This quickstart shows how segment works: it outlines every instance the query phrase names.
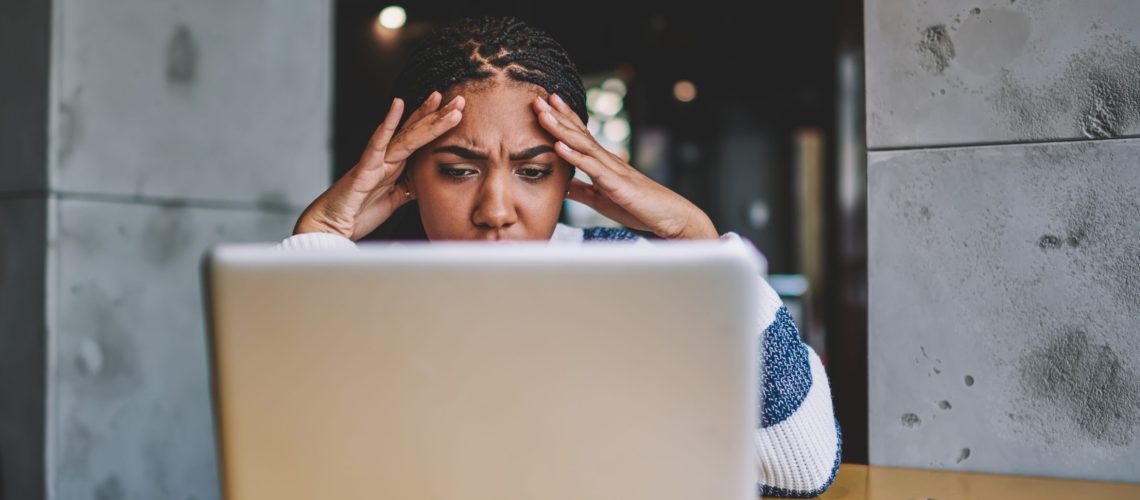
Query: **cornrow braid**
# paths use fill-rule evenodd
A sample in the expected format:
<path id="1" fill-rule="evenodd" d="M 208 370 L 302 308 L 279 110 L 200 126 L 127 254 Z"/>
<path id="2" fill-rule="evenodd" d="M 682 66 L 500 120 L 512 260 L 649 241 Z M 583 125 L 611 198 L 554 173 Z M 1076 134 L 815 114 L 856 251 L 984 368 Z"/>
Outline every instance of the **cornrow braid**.
<path id="1" fill-rule="evenodd" d="M 585 91 L 580 74 L 563 47 L 545 33 L 513 17 L 484 17 L 465 19 L 439 28 L 412 51 L 408 63 L 396 79 L 394 93 L 406 102 L 403 121 L 434 91 L 444 92 L 456 84 L 484 81 L 494 76 L 502 74 L 516 81 L 530 83 L 541 87 L 550 93 L 557 93 L 584 122 L 588 120 Z"/>

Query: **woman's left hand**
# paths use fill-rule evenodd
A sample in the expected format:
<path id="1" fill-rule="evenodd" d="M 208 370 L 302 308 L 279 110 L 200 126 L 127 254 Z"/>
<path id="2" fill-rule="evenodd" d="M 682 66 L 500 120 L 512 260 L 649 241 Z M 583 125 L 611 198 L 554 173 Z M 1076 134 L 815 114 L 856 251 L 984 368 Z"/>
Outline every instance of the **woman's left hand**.
<path id="1" fill-rule="evenodd" d="M 718 238 L 719 234 L 707 214 L 683 197 L 656 182 L 598 144 L 581 120 L 562 99 L 553 93 L 549 98 L 536 97 L 533 104 L 540 125 L 556 138 L 555 150 L 558 155 L 587 174 L 594 181 L 592 185 L 576 179 L 571 180 L 568 199 L 586 204 L 603 215 L 633 229 L 648 231 L 666 239 L 685 239 Z"/>

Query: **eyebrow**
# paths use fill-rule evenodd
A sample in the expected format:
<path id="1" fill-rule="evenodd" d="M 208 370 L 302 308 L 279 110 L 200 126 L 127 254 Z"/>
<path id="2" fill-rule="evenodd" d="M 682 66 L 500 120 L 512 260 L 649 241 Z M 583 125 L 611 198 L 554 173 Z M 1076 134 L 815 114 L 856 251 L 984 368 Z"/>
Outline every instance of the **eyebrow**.
<path id="1" fill-rule="evenodd" d="M 488 154 L 483 152 L 476 151 L 456 145 L 442 146 L 433 150 L 433 153 L 449 153 L 465 159 L 474 160 L 484 160 L 488 158 Z M 518 152 L 510 153 L 509 158 L 511 161 L 515 161 L 531 159 L 541 154 L 553 152 L 553 148 L 547 145 L 537 145 Z"/>

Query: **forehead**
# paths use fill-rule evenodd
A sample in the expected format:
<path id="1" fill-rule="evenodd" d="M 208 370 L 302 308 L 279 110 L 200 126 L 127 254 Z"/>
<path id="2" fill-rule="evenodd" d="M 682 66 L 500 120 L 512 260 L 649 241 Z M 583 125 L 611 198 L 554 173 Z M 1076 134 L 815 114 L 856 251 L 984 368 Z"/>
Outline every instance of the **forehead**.
<path id="1" fill-rule="evenodd" d="M 537 144 L 553 144 L 554 138 L 539 125 L 532 104 L 534 96 L 547 96 L 546 91 L 538 86 L 527 83 L 499 79 L 491 83 L 457 87 L 446 94 L 443 102 L 447 102 L 453 95 L 462 95 L 466 101 L 462 119 L 458 125 L 436 140 L 436 144 L 457 144 L 484 150 L 496 150 L 501 149 L 514 150 L 533 146 Z"/>

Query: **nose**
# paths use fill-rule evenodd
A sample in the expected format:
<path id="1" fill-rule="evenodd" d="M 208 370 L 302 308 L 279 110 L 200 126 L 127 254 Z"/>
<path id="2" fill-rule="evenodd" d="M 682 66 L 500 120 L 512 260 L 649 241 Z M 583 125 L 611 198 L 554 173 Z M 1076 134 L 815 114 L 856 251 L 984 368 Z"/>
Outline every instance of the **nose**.
<path id="1" fill-rule="evenodd" d="M 472 216 L 472 222 L 478 227 L 496 231 L 505 229 L 517 222 L 517 214 L 511 194 L 510 180 L 508 176 L 498 172 L 492 172 L 480 186 Z"/>

